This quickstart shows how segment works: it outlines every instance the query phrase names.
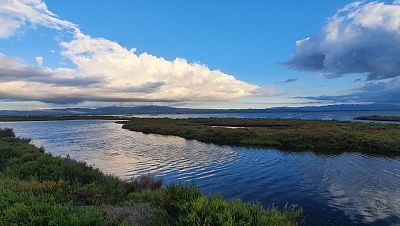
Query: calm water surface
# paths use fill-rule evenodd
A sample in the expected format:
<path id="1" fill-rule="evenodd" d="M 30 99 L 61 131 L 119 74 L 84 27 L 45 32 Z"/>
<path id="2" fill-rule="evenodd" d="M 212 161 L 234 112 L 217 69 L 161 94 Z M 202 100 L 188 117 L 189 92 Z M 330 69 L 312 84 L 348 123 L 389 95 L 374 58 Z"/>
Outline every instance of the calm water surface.
<path id="1" fill-rule="evenodd" d="M 258 201 L 267 207 L 272 203 L 282 206 L 287 202 L 300 204 L 304 210 L 306 225 L 346 225 L 350 224 L 383 225 L 400 225 L 400 157 L 381 157 L 350 153 L 338 155 L 319 155 L 312 152 L 292 153 L 269 149 L 245 148 L 213 145 L 171 136 L 147 135 L 122 129 L 121 125 L 108 121 L 98 121 L 68 121 L 0 123 L 0 127 L 13 127 L 19 136 L 32 138 L 35 144 L 42 146 L 55 155 L 68 156 L 75 159 L 86 162 L 99 168 L 106 173 L 113 174 L 125 179 L 149 173 L 161 176 L 168 182 L 194 183 L 206 193 L 219 193 L 228 198 L 240 198 L 247 201 Z"/>

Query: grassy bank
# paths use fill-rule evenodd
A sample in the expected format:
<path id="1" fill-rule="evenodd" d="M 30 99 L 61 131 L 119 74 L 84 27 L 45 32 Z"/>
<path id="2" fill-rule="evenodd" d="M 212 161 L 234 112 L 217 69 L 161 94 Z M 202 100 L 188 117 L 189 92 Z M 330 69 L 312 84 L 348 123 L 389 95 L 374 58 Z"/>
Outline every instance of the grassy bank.
<path id="1" fill-rule="evenodd" d="M 195 139 L 204 142 L 217 144 L 265 147 L 296 151 L 307 150 L 331 152 L 358 151 L 359 152 L 381 152 L 385 153 L 394 152 L 400 152 L 400 125 L 385 125 L 347 122 L 285 119 L 237 119 L 233 118 L 179 119 L 134 118 L 124 123 L 123 128 L 144 133 L 152 133 L 166 135 L 174 135 L 189 139 Z"/>
<path id="2" fill-rule="evenodd" d="M 372 116 L 363 116 L 354 118 L 354 119 L 359 120 L 363 120 L 380 121 L 387 121 L 400 122 L 400 116 L 382 116 L 374 115 Z"/>
<path id="3" fill-rule="evenodd" d="M 220 197 L 208 197 L 203 195 L 193 186 L 176 185 L 162 186 L 162 181 L 147 176 L 127 182 L 112 176 L 108 176 L 82 162 L 77 162 L 68 158 L 54 157 L 29 143 L 29 139 L 16 138 L 13 131 L 8 129 L 0 129 L 0 225 L 296 225 L 302 210 L 294 206 L 289 206 L 280 211 L 276 208 L 264 209 L 259 204 L 246 204 L 237 200 L 227 201 Z"/>
<path id="4" fill-rule="evenodd" d="M 0 121 L 6 122 L 19 121 L 48 121 L 67 120 L 127 120 L 131 118 L 129 117 L 115 116 L 80 116 L 76 115 L 78 116 L 0 116 Z"/>

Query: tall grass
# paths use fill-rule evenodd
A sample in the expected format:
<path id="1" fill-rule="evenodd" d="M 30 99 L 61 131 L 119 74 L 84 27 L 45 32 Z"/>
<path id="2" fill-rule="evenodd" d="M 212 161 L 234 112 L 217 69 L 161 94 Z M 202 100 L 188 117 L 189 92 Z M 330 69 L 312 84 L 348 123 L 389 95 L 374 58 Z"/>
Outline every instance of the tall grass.
<path id="1" fill-rule="evenodd" d="M 148 175 L 127 181 L 123 181 L 115 177 L 106 175 L 98 170 L 83 163 L 67 158 L 55 157 L 30 144 L 28 140 L 15 137 L 11 129 L 0 129 L 0 225 L 296 225 L 301 214 L 301 209 L 295 206 L 281 210 L 274 208 L 266 210 L 257 204 L 245 204 L 238 200 L 227 201 L 220 197 L 207 197 L 194 187 L 187 185 L 171 185 L 163 186 L 162 180 Z"/>

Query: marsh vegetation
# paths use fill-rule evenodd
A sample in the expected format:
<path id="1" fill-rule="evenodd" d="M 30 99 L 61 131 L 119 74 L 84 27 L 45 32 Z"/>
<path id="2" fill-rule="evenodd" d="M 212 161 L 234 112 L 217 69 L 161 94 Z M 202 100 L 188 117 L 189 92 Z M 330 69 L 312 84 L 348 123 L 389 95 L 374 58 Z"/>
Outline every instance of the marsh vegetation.
<path id="1" fill-rule="evenodd" d="M 180 119 L 158 118 L 134 118 L 124 122 L 123 128 L 138 132 L 180 136 L 187 139 L 194 139 L 202 142 L 226 145 L 253 146 L 298 151 L 306 150 L 330 152 L 341 152 L 352 151 L 372 153 L 380 152 L 385 153 L 396 152 L 400 152 L 400 125 L 388 124 L 357 123 L 353 122 L 291 119 L 248 119 L 226 118 L 202 118 Z"/>

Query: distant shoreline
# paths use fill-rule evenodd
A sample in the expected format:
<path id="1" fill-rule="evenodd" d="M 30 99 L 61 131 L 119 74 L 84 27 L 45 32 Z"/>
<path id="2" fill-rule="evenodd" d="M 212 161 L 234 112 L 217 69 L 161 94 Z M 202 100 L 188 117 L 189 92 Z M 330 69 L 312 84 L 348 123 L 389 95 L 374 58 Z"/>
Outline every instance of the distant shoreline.
<path id="1" fill-rule="evenodd" d="M 382 121 L 395 122 L 400 122 L 400 116 L 382 116 L 374 115 L 372 116 L 363 116 L 354 118 L 354 119 L 359 120 L 378 121 Z"/>
<path id="2" fill-rule="evenodd" d="M 92 108 L 71 108 L 49 109 L 11 110 L 0 110 L 0 116 L 24 116 L 28 115 L 35 116 L 42 116 L 46 115 L 51 116 L 64 116 L 68 115 L 72 116 L 87 115 L 99 116 L 104 115 L 141 115 L 146 114 L 155 115 L 204 114 L 264 114 L 287 113 L 308 113 L 331 112 L 354 112 L 391 111 L 400 111 L 400 105 L 386 104 L 370 104 L 364 105 L 344 104 L 342 105 L 308 106 L 298 107 L 282 107 L 260 108 L 244 108 L 240 109 L 236 108 L 225 109 L 205 108 L 184 108 L 165 106 L 152 105 L 134 106 L 130 107 L 128 106 L 122 107 L 115 106 Z"/>

